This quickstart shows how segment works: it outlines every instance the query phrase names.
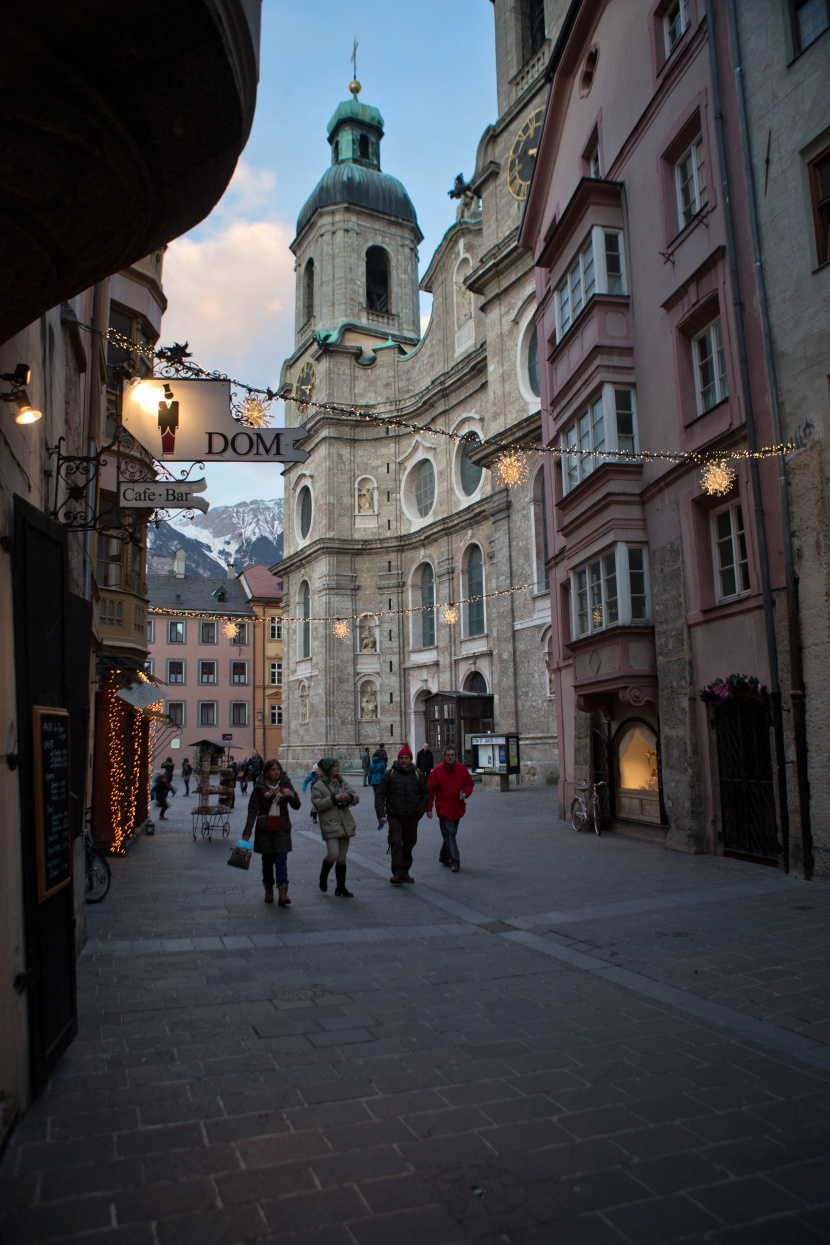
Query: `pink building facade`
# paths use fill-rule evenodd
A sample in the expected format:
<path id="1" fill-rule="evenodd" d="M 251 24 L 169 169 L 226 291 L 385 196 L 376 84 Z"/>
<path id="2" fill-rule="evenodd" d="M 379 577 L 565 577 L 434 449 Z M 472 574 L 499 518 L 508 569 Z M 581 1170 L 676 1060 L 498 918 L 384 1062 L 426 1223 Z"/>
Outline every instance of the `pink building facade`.
<path id="1" fill-rule="evenodd" d="M 256 674 L 254 667 L 254 613 L 240 582 L 233 576 L 226 579 L 184 574 L 184 559 L 180 551 L 176 565 L 180 573 L 164 574 L 152 573 L 147 576 L 150 615 L 148 623 L 149 667 L 164 691 L 164 711 L 180 731 L 152 759 L 155 768 L 168 754 L 172 756 L 178 769 L 185 755 L 193 762 L 193 742 L 202 739 L 225 740 L 235 760 L 254 751 L 253 699 Z M 237 633 L 231 638 L 224 631 L 229 620 L 237 624 Z"/>
<path id="2" fill-rule="evenodd" d="M 775 461 L 732 460 L 734 483 L 716 497 L 702 487 L 700 463 L 670 461 L 677 452 L 726 454 L 774 442 L 746 216 L 746 198 L 725 5 L 716 5 L 715 28 L 709 31 L 704 0 L 573 3 L 551 61 L 551 91 L 520 239 L 536 260 L 543 441 L 552 451 L 546 464 L 554 667 L 560 756 L 560 814 L 566 817 L 580 781 L 604 781 L 605 809 L 615 822 L 684 850 L 722 852 L 799 868 L 800 839 L 790 825 L 794 783 L 787 701 L 780 711 L 774 693 L 786 659 L 781 520 Z M 737 675 L 726 697 L 706 694 L 705 687 Z M 734 220 L 734 247 L 729 234 L 728 203 Z M 719 89 L 724 125 L 717 127 Z"/>

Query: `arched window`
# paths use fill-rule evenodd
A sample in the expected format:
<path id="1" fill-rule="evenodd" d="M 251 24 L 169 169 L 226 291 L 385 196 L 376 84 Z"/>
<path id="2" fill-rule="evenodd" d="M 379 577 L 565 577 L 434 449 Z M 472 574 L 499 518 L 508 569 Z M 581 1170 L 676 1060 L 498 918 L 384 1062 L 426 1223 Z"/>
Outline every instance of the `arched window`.
<path id="1" fill-rule="evenodd" d="M 420 583 L 420 603 L 423 608 L 420 613 L 421 647 L 433 647 L 436 641 L 435 626 L 435 580 L 433 568 L 430 563 L 425 563 L 421 572 Z"/>
<path id="2" fill-rule="evenodd" d="M 310 588 L 308 582 L 304 582 L 300 587 L 298 617 L 300 621 L 297 630 L 297 653 L 298 659 L 305 659 L 310 657 L 310 617 L 311 613 Z"/>
<path id="3" fill-rule="evenodd" d="M 487 694 L 488 690 L 486 681 L 484 677 L 479 671 L 475 670 L 469 674 L 465 682 L 464 690 L 470 693 L 481 695 Z"/>
<path id="4" fill-rule="evenodd" d="M 307 321 L 313 317 L 314 313 L 314 259 L 310 257 L 306 264 L 304 272 L 304 289 L 303 291 L 304 321 Z"/>
<path id="5" fill-rule="evenodd" d="M 466 497 L 472 496 L 478 489 L 483 473 L 483 468 L 474 462 L 470 456 L 481 444 L 480 438 L 474 433 L 467 433 L 467 438 L 462 443 L 459 461 L 459 477 L 462 491 Z"/>
<path id="6" fill-rule="evenodd" d="M 308 535 L 310 530 L 312 519 L 312 498 L 311 489 L 305 484 L 301 489 L 298 497 L 297 506 L 297 525 L 300 536 L 303 541 Z"/>
<path id="7" fill-rule="evenodd" d="M 365 134 L 360 134 L 359 139 L 359 158 L 365 160 L 369 160 L 370 156 L 370 145 L 368 136 Z"/>
<path id="8" fill-rule="evenodd" d="M 466 589 L 464 593 L 464 597 L 482 597 L 484 590 L 484 579 L 483 556 L 480 546 L 475 544 L 470 547 L 466 562 Z M 465 607 L 467 618 L 466 636 L 475 636 L 485 634 L 485 607 L 483 599 L 468 600 Z"/>
<path id="9" fill-rule="evenodd" d="M 390 311 L 390 288 L 388 257 L 385 251 L 379 247 L 370 247 L 366 254 L 366 302 L 368 310 L 385 313 Z"/>
<path id="10" fill-rule="evenodd" d="M 550 574 L 546 565 L 548 556 L 547 508 L 545 490 L 544 469 L 540 468 L 535 476 L 533 484 L 531 508 L 534 563 L 534 583 L 536 592 L 550 591 Z"/>
<path id="11" fill-rule="evenodd" d="M 429 514 L 433 507 L 435 500 L 436 483 L 435 478 L 435 472 L 432 462 L 428 459 L 423 459 L 416 468 L 414 484 L 416 506 L 419 515 L 424 518 Z"/>

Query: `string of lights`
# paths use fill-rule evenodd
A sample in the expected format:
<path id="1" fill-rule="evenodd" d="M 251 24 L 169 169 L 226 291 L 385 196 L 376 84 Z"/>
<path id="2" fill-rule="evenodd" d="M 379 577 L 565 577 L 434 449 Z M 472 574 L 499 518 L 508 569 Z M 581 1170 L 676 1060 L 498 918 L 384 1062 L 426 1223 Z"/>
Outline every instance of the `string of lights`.
<path id="1" fill-rule="evenodd" d="M 786 455 L 796 448 L 790 441 L 755 449 L 741 448 L 697 451 L 595 448 L 572 445 L 530 445 L 494 437 L 486 443 L 500 451 L 490 469 L 502 487 L 516 488 L 528 478 L 531 457 L 549 455 L 559 460 L 594 460 L 636 464 L 663 463 L 701 468 L 700 485 L 708 495 L 725 496 L 734 485 L 736 474 L 728 463 L 747 459 L 762 460 Z M 133 341 L 111 327 L 103 331 L 87 325 L 79 326 L 126 351 L 135 353 L 152 365 L 157 361 L 164 367 L 190 378 L 222 379 L 247 395 L 235 408 L 241 423 L 254 428 L 268 427 L 271 420 L 270 404 L 277 398 L 293 402 L 297 408 L 312 409 L 338 417 L 369 422 L 374 426 L 392 427 L 410 433 L 422 433 L 428 427 L 429 434 L 458 442 L 481 444 L 480 437 L 472 430 L 460 434 L 433 424 L 426 425 L 408 421 L 393 409 L 368 411 L 358 406 L 322 402 L 292 394 L 289 386 L 279 390 L 253 386 L 215 371 L 210 372 L 191 360 L 187 342 L 157 349 Z"/>
<path id="2" fill-rule="evenodd" d="M 414 606 L 366 611 L 350 615 L 341 613 L 329 615 L 296 616 L 282 614 L 282 622 L 300 625 L 313 622 L 334 624 L 333 633 L 343 639 L 350 633 L 348 622 L 365 622 L 372 618 L 387 618 L 400 617 L 432 611 L 443 611 L 444 621 L 451 625 L 459 619 L 446 617 L 447 613 L 457 612 L 460 606 L 507 596 L 534 587 L 531 580 L 505 588 L 463 598 L 456 602 L 444 601 Z M 231 638 L 236 636 L 239 623 L 237 619 L 225 613 L 156 606 L 151 605 L 147 608 L 149 614 L 160 615 L 174 619 L 198 618 L 204 621 L 225 622 L 224 633 Z M 243 621 L 249 623 L 264 623 L 271 618 L 251 615 Z"/>

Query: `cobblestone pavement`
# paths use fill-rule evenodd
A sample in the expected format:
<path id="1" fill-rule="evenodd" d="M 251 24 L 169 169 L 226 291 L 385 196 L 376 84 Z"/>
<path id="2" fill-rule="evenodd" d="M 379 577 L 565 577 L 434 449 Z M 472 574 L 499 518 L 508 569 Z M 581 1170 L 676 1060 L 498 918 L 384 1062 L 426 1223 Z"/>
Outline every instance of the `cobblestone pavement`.
<path id="1" fill-rule="evenodd" d="M 104 904 L 89 910 L 89 941 L 79 966 L 80 1033 L 49 1086 L 18 1127 L 0 1165 L 3 1245 L 67 1241 L 88 1245 L 223 1245 L 271 1241 L 299 1245 L 661 1245 L 668 1242 L 786 1245 L 830 1239 L 830 891 L 740 861 L 676 855 L 637 839 L 578 835 L 554 817 L 550 788 L 499 794 L 476 791 L 459 837 L 463 870 L 456 875 L 438 865 L 438 822 L 422 821 L 412 886 L 389 887 L 385 841 L 364 798 L 348 863 L 352 901 L 318 892 L 322 846 L 305 808 L 295 817 L 290 910 L 263 904 L 257 857 L 249 873 L 226 868 L 228 842 L 192 838 L 187 799 L 177 796 L 168 822 L 113 864 L 114 886 Z M 233 815 L 233 842 L 245 817 L 239 807 Z"/>

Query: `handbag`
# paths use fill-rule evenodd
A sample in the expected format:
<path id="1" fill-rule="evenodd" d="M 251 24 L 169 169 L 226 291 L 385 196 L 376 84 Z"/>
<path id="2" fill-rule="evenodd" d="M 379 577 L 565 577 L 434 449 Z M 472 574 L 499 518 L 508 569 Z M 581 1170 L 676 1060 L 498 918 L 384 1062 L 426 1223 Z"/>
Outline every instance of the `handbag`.
<path id="1" fill-rule="evenodd" d="M 253 851 L 235 846 L 231 849 L 227 864 L 232 867 L 235 867 L 247 870 L 249 867 Z"/>

